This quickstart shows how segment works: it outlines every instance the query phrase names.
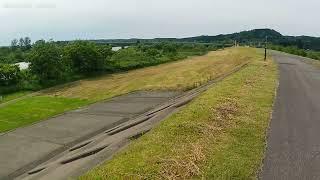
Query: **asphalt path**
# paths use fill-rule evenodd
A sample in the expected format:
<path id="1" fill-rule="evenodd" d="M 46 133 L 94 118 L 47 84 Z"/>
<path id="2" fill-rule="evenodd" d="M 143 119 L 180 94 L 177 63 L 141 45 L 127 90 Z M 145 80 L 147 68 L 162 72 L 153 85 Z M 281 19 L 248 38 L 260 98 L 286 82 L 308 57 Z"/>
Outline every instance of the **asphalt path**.
<path id="1" fill-rule="evenodd" d="M 313 66 L 305 61 L 311 61 L 304 58 L 273 51 L 272 54 L 274 58 L 279 65 L 280 75 L 279 85 L 267 142 L 267 150 L 261 175 L 261 179 L 266 180 L 295 180 L 320 179 L 320 69 Z"/>

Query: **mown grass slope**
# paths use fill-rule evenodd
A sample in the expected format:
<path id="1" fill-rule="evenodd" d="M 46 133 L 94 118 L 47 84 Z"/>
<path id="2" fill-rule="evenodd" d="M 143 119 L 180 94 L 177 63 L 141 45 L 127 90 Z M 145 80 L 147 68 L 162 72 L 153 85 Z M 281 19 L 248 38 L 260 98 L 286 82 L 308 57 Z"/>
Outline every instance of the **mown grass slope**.
<path id="1" fill-rule="evenodd" d="M 205 56 L 194 57 L 176 62 L 140 69 L 118 74 L 108 75 L 97 78 L 83 80 L 42 91 L 38 95 L 22 99 L 18 101 L 6 104 L 0 108 L 0 132 L 9 130 L 45 119 L 64 112 L 73 109 L 95 102 L 123 94 L 138 90 L 185 90 L 190 89 L 198 85 L 232 70 L 236 67 L 245 63 L 251 60 L 255 50 L 247 48 L 230 48 L 228 49 L 211 52 Z"/>
<path id="2" fill-rule="evenodd" d="M 113 159 L 94 169 L 79 179 L 224 179 L 256 179 L 262 160 L 265 148 L 266 134 L 266 130 L 270 119 L 277 81 L 277 69 L 275 64 L 270 59 L 266 62 L 262 61 L 264 55 L 250 48 L 251 61 L 249 65 L 245 68 L 215 85 L 180 111 L 169 117 L 148 133 L 136 140 L 127 148 L 116 155 Z"/>

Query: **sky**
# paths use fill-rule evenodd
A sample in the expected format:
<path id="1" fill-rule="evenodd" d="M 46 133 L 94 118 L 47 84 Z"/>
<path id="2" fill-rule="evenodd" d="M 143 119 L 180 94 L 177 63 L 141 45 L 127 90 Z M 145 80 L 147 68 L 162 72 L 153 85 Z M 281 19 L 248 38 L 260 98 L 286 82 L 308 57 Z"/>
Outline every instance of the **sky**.
<path id="1" fill-rule="evenodd" d="M 320 4 L 320 0 L 207 0 L 0 0 L 0 45 L 9 45 L 12 39 L 28 36 L 34 41 L 41 39 L 65 40 L 86 39 L 142 38 L 171 37 L 186 37 L 202 35 L 213 35 L 230 33 L 259 28 L 269 28 L 274 29 L 285 35 L 299 35 L 320 36 L 320 15 L 319 10 Z"/>

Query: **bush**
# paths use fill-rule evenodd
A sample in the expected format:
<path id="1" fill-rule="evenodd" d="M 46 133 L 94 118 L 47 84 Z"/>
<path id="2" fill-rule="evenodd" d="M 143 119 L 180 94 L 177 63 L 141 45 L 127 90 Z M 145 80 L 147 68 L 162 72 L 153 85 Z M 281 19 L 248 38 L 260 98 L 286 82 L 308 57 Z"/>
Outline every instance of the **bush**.
<path id="1" fill-rule="evenodd" d="M 144 67 L 149 65 L 153 63 L 155 59 L 152 57 L 143 52 L 138 49 L 134 48 L 129 48 L 125 49 L 122 49 L 115 53 L 112 57 L 110 61 L 110 65 L 116 70 L 126 70 Z"/>
<path id="2" fill-rule="evenodd" d="M 98 51 L 102 56 L 103 59 L 106 60 L 110 59 L 111 57 L 114 53 L 112 50 L 112 46 L 108 45 L 101 45 L 97 46 Z"/>
<path id="3" fill-rule="evenodd" d="M 30 70 L 21 70 L 19 76 L 19 83 L 18 85 L 20 90 L 37 90 L 41 88 L 39 84 L 39 81 L 36 75 L 32 74 Z"/>

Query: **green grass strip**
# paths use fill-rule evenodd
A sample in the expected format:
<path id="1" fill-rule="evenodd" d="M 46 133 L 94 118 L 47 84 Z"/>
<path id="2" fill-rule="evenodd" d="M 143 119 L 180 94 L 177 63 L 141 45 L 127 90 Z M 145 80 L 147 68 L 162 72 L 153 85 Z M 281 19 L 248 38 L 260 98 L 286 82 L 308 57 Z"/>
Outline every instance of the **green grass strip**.
<path id="1" fill-rule="evenodd" d="M 53 116 L 64 112 L 70 110 L 75 109 L 88 103 L 88 101 L 84 100 L 77 99 L 63 98 L 44 96 L 36 96 L 32 97 L 27 97 L 27 98 L 5 106 L 0 108 L 0 132 L 2 132 L 14 129 L 18 127 L 27 125 Z"/>

